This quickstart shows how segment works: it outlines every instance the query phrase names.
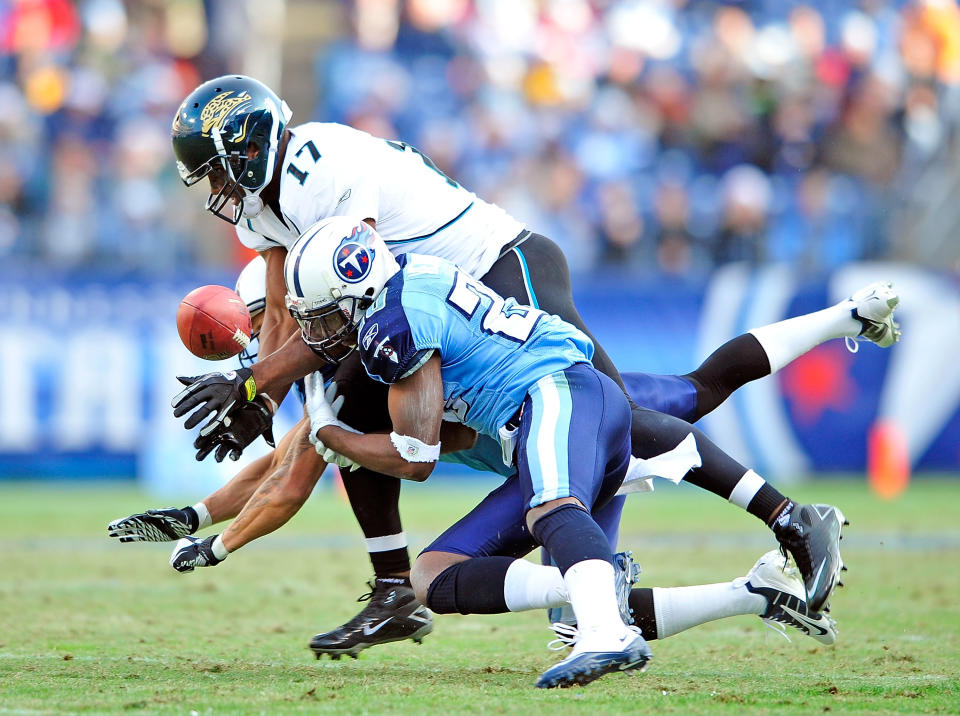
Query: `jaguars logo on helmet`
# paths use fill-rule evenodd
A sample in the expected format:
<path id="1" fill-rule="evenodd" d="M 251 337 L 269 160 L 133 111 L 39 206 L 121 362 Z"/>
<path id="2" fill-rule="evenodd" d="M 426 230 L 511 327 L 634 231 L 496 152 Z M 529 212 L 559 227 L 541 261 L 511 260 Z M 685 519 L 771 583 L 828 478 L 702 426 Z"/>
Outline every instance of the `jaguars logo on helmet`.
<path id="1" fill-rule="evenodd" d="M 179 173 L 185 184 L 189 186 L 210 175 L 212 190 L 206 204 L 206 209 L 233 224 L 238 223 L 243 214 L 244 198 L 258 195 L 271 179 L 276 168 L 279 146 L 292 113 L 287 105 L 269 87 L 254 79 L 239 75 L 228 75 L 205 82 L 188 95 L 179 108 L 172 124 L 171 136 Z"/>
<path id="2" fill-rule="evenodd" d="M 200 114 L 202 134 L 209 136 L 212 130 L 222 131 L 227 117 L 232 113 L 241 111 L 244 105 L 251 101 L 250 93 L 244 92 L 235 97 L 233 91 L 227 91 L 216 96 L 205 105 Z M 240 133 L 240 139 L 244 135 L 245 131 Z M 248 122 L 244 121 L 244 131 Z M 245 120 L 250 120 L 248 115 Z"/>

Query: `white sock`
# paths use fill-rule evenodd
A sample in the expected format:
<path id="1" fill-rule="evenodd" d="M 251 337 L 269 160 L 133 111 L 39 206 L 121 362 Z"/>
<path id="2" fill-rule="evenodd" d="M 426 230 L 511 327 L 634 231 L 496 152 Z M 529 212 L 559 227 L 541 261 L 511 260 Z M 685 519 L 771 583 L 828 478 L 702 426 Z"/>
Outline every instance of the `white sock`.
<path id="1" fill-rule="evenodd" d="M 721 618 L 739 615 L 759 615 L 767 609 L 767 601 L 763 596 L 752 593 L 742 584 L 729 582 L 723 583 L 671 588 L 653 588 L 654 611 L 656 616 L 658 639 L 665 638 L 695 626 Z"/>
<path id="2" fill-rule="evenodd" d="M 535 609 L 563 606 L 568 603 L 567 588 L 557 567 L 538 565 L 523 559 L 517 559 L 508 568 L 504 582 L 504 599 L 509 610 L 514 612 Z"/>
<path id="3" fill-rule="evenodd" d="M 382 552 L 408 547 L 405 531 L 397 534 L 365 539 L 365 542 L 368 553 Z"/>
<path id="4" fill-rule="evenodd" d="M 853 337 L 858 336 L 863 325 L 851 316 L 851 305 L 845 301 L 828 308 L 750 330 L 750 334 L 757 338 L 767 355 L 771 368 L 771 374 L 776 372 L 797 358 L 826 340 L 848 336 Z"/>
<path id="5" fill-rule="evenodd" d="M 607 629 L 621 632 L 626 629 L 619 611 L 615 589 L 615 576 L 613 567 L 607 560 L 591 559 L 579 562 L 570 567 L 563 577 L 578 624 L 578 629 L 582 632 L 598 629 Z"/>

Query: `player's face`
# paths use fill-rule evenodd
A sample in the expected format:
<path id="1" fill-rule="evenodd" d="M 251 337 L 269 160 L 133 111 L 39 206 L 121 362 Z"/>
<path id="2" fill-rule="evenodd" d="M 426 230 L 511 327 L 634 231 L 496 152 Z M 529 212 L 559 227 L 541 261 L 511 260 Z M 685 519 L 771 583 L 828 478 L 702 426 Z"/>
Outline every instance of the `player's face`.
<path id="1" fill-rule="evenodd" d="M 235 180 L 229 176 L 226 168 L 222 163 L 216 162 L 207 175 L 210 187 L 210 194 L 208 198 L 206 208 L 219 215 L 239 215 L 242 198 L 242 190 L 237 184 Z"/>
<path id="2" fill-rule="evenodd" d="M 328 308 L 317 315 L 303 318 L 297 317 L 303 340 L 329 362 L 338 363 L 349 355 L 356 347 L 356 329 L 351 323 L 351 317 L 349 312 L 337 304 L 331 304 Z"/>

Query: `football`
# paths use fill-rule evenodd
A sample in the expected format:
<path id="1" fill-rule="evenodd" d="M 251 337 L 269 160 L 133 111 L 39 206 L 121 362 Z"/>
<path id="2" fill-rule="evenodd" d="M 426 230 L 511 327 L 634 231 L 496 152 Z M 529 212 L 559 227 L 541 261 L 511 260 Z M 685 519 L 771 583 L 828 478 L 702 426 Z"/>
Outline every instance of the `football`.
<path id="1" fill-rule="evenodd" d="M 222 360 L 239 354 L 250 342 L 251 320 L 247 307 L 239 295 L 229 288 L 218 285 L 206 285 L 195 289 L 186 295 L 179 305 L 177 313 L 177 327 L 182 342 L 194 355 L 207 360 Z"/>

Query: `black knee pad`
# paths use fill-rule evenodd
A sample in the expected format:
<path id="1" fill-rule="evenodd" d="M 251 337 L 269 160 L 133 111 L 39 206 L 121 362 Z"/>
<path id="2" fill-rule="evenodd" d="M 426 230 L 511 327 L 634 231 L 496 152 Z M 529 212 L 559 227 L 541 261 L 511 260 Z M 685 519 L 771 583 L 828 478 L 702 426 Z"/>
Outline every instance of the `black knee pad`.
<path id="1" fill-rule="evenodd" d="M 427 591 L 426 606 L 436 613 L 486 614 L 503 613 L 509 611 L 506 605 L 503 586 L 507 570 L 515 559 L 507 557 L 483 557 L 466 560 L 450 566 L 434 578 Z"/>

